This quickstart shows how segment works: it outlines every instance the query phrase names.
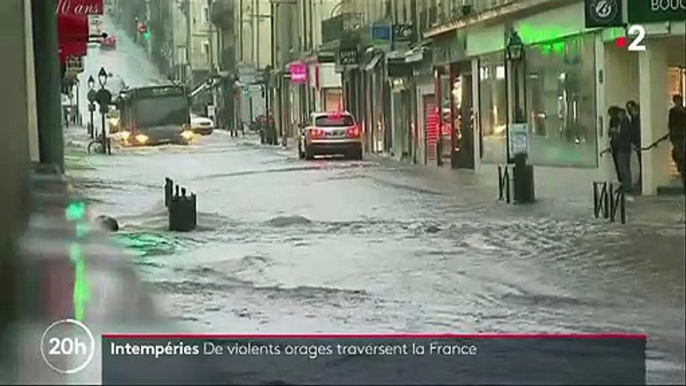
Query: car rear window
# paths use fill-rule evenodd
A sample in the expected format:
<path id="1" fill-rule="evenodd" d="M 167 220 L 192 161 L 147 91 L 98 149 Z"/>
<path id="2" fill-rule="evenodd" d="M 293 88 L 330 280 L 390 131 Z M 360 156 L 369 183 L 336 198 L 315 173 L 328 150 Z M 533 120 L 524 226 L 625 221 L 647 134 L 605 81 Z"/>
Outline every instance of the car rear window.
<path id="1" fill-rule="evenodd" d="M 347 115 L 342 115 L 340 116 L 327 116 L 317 117 L 315 120 L 315 126 L 320 127 L 345 127 L 355 125 L 354 120 L 351 116 Z"/>

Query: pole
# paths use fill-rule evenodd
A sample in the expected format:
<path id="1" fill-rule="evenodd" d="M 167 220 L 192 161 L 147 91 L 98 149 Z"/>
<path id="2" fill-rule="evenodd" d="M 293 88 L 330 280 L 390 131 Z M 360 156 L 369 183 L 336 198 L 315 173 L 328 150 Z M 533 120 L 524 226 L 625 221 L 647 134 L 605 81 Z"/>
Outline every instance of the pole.
<path id="1" fill-rule="evenodd" d="M 40 163 L 56 165 L 62 170 L 64 169 L 64 140 L 61 125 L 61 86 L 62 82 L 58 54 L 57 24 L 56 17 L 56 0 L 31 0 L 31 9 L 36 89 L 36 109 L 39 143 L 39 155 Z"/>
<path id="2" fill-rule="evenodd" d="M 186 53 L 186 76 L 185 83 L 188 85 L 192 85 L 192 76 L 193 70 L 191 61 L 192 39 L 191 16 L 191 5 L 192 5 L 190 0 L 184 0 L 185 8 L 186 34 Z"/>
<path id="3" fill-rule="evenodd" d="M 80 107 L 80 84 L 77 78 L 76 83 L 76 123 L 77 125 L 81 125 L 82 123 Z"/>
<path id="4" fill-rule="evenodd" d="M 95 107 L 93 103 L 90 103 L 89 107 L 90 117 L 90 124 L 88 130 L 89 136 L 90 134 L 91 139 L 95 139 L 94 122 L 94 107 Z"/>
<path id="5" fill-rule="evenodd" d="M 106 120 L 106 115 L 103 111 L 105 110 L 101 110 L 101 114 L 102 134 L 102 148 L 103 154 L 107 154 L 107 141 Z"/>
<path id="6" fill-rule="evenodd" d="M 510 145 L 509 134 L 511 110 L 510 107 L 510 84 L 509 80 L 510 74 L 510 62 L 507 53 L 507 48 L 504 53 L 505 73 L 505 79 L 504 79 L 506 87 L 505 99 L 506 109 L 505 123 L 506 155 L 506 164 L 510 164 L 511 162 Z"/>
<path id="7" fill-rule="evenodd" d="M 253 27 L 253 36 L 254 40 L 253 45 L 255 68 L 260 68 L 260 56 L 259 47 L 260 39 L 259 41 L 260 35 L 260 26 L 261 22 L 260 15 L 260 0 L 254 0 L 254 5 L 255 13 L 252 17 Z"/>

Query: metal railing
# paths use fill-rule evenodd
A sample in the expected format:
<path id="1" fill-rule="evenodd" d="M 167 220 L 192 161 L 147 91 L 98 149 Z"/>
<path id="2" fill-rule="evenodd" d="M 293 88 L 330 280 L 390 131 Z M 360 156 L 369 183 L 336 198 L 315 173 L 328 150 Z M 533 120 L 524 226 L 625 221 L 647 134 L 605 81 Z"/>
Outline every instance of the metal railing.
<path id="1" fill-rule="evenodd" d="M 498 165 L 498 188 L 499 194 L 498 198 L 500 201 L 504 201 L 509 204 L 512 203 L 511 178 L 512 165 Z"/>
<path id="2" fill-rule="evenodd" d="M 617 217 L 617 211 L 619 210 L 620 221 L 622 224 L 626 224 L 626 199 L 624 190 L 621 184 L 616 184 L 604 181 L 606 182 L 593 182 L 594 217 L 599 218 L 601 214 L 603 218 L 611 222 L 615 222 Z"/>

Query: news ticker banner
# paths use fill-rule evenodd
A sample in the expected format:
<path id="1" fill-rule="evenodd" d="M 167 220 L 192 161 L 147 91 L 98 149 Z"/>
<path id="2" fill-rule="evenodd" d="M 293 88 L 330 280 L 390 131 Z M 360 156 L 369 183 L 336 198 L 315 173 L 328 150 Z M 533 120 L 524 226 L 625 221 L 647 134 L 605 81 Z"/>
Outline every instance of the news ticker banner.
<path id="1" fill-rule="evenodd" d="M 261 334 L 248 335 L 165 334 L 107 334 L 101 336 L 102 384 L 242 384 L 246 385 L 287 384 L 350 385 L 455 384 L 535 384 L 646 385 L 645 351 L 647 339 L 645 335 L 616 333 L 608 334 Z M 80 322 L 63 321 L 49 328 L 43 336 L 41 351 L 46 362 L 55 371 L 66 374 L 75 374 L 89 366 L 93 358 L 96 342 L 89 330 Z"/>

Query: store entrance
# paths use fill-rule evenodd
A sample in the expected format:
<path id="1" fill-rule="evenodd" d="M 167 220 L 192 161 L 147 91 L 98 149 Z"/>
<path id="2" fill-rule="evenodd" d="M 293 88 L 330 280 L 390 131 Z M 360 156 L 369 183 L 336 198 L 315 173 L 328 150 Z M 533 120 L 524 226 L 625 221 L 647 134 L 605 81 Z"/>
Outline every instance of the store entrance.
<path id="1" fill-rule="evenodd" d="M 669 96 L 677 95 L 677 94 L 682 96 L 686 95 L 686 67 L 682 66 L 678 67 L 670 67 L 668 71 L 668 80 Z M 680 176 L 675 162 L 670 157 L 670 174 L 673 180 L 673 185 L 678 185 L 680 182 Z"/>
<path id="2" fill-rule="evenodd" d="M 453 138 L 453 148 L 451 160 L 451 164 L 453 168 L 461 168 L 474 169 L 475 164 L 474 159 L 474 101 L 472 89 L 473 79 L 471 67 L 471 62 L 463 62 L 453 65 L 453 73 L 454 75 L 451 89 L 453 129 L 454 131 Z"/>

